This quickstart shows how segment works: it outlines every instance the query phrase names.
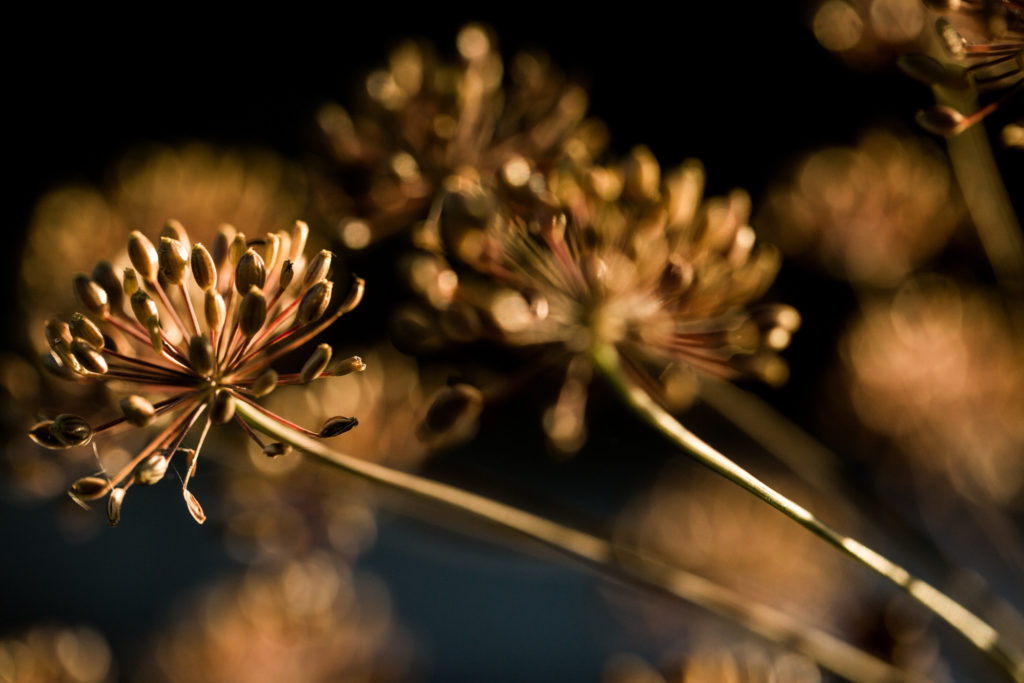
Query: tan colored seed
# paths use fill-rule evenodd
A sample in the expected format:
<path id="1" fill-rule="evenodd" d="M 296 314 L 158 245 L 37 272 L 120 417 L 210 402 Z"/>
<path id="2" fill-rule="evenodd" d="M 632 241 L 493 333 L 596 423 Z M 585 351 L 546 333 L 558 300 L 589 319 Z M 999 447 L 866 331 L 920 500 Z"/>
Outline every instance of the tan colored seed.
<path id="1" fill-rule="evenodd" d="M 329 306 L 333 289 L 333 283 L 326 281 L 321 281 L 312 286 L 305 294 L 300 302 L 296 315 L 297 324 L 303 325 L 317 320 L 323 316 Z"/>
<path id="2" fill-rule="evenodd" d="M 90 442 L 93 434 L 91 427 L 85 419 L 79 416 L 70 414 L 60 414 L 49 425 L 49 429 L 52 435 L 66 447 L 71 447 L 85 445 Z"/>
<path id="3" fill-rule="evenodd" d="M 272 369 L 268 369 L 259 376 L 259 378 L 250 386 L 250 390 L 256 397 L 263 397 L 271 393 L 277 386 L 279 377 L 277 372 Z"/>
<path id="4" fill-rule="evenodd" d="M 157 306 L 155 301 L 142 289 L 138 289 L 131 295 L 130 299 L 131 307 L 135 316 L 139 323 L 145 325 L 149 319 L 155 317 L 159 319 Z"/>
<path id="5" fill-rule="evenodd" d="M 197 523 L 202 524 L 206 521 L 206 516 L 201 506 L 198 501 L 192 493 L 186 489 L 183 489 L 183 494 L 189 511 L 191 515 Z"/>
<path id="6" fill-rule="evenodd" d="M 218 389 L 214 394 L 210 408 L 210 415 L 212 420 L 218 424 L 226 424 L 234 417 L 235 409 L 234 399 L 230 392 L 224 389 Z"/>
<path id="7" fill-rule="evenodd" d="M 68 493 L 74 498 L 84 501 L 94 500 L 106 495 L 111 486 L 110 481 L 99 477 L 91 476 L 78 479 L 70 487 Z"/>
<path id="8" fill-rule="evenodd" d="M 158 317 L 152 316 L 145 321 L 144 325 L 149 335 L 151 345 L 155 352 L 159 354 L 163 352 L 163 336 Z"/>
<path id="9" fill-rule="evenodd" d="M 337 416 L 327 419 L 318 434 L 319 438 L 330 438 L 346 432 L 358 425 L 358 420 L 354 417 Z"/>
<path id="10" fill-rule="evenodd" d="M 124 294 L 130 297 L 136 292 L 140 290 L 140 283 L 136 271 L 130 267 L 126 267 L 124 270 L 123 285 Z"/>
<path id="11" fill-rule="evenodd" d="M 121 411 L 128 422 L 132 425 L 142 427 L 147 426 L 155 420 L 155 410 L 152 404 L 148 400 L 141 396 L 133 394 L 121 399 L 120 404 Z"/>
<path id="12" fill-rule="evenodd" d="M 301 220 L 297 220 L 293 227 L 291 235 L 291 248 L 289 252 L 289 257 L 292 262 L 298 262 L 301 257 L 304 250 L 309 232 L 309 228 L 307 224 Z"/>
<path id="13" fill-rule="evenodd" d="M 251 337 L 257 333 L 265 322 L 267 313 L 267 301 L 262 291 L 257 286 L 252 286 L 245 295 L 240 305 L 238 318 L 239 328 L 245 337 Z"/>
<path id="14" fill-rule="evenodd" d="M 205 293 L 204 310 L 205 318 L 209 329 L 215 331 L 219 331 L 223 326 L 226 316 L 226 305 L 222 296 L 215 289 L 210 289 Z"/>
<path id="15" fill-rule="evenodd" d="M 326 368 L 332 356 L 332 347 L 328 344 L 324 343 L 317 346 L 314 351 L 303 366 L 300 373 L 300 382 L 304 384 L 309 382 L 318 377 Z"/>
<path id="16" fill-rule="evenodd" d="M 235 285 L 239 294 L 245 294 L 253 287 L 263 288 L 266 278 L 266 271 L 263 259 L 256 251 L 250 248 L 240 258 L 236 267 L 236 274 Z"/>
<path id="17" fill-rule="evenodd" d="M 197 284 L 202 290 L 207 291 L 217 286 L 217 269 L 214 259 L 204 245 L 200 243 L 196 243 L 192 249 L 190 265 L 193 276 Z"/>
<path id="18" fill-rule="evenodd" d="M 179 220 L 173 219 L 169 219 L 162 228 L 160 234 L 161 238 L 166 237 L 175 240 L 183 245 L 186 255 L 190 250 L 190 242 L 187 231 Z"/>
<path id="19" fill-rule="evenodd" d="M 118 526 L 120 519 L 123 500 L 126 492 L 124 488 L 115 488 L 109 493 L 107 510 L 108 518 L 108 522 L 109 526 L 114 527 Z"/>
<path id="20" fill-rule="evenodd" d="M 104 374 L 109 370 L 108 365 L 102 354 L 88 342 L 82 339 L 75 339 L 72 343 L 70 349 L 73 356 L 84 368 L 90 372 L 98 374 Z"/>
<path id="21" fill-rule="evenodd" d="M 188 354 L 189 360 L 196 373 L 202 376 L 209 376 L 213 372 L 215 365 L 214 349 L 209 338 L 205 335 L 193 335 L 189 341 Z"/>
<path id="22" fill-rule="evenodd" d="M 167 458 L 160 454 L 155 454 L 151 455 L 139 465 L 135 471 L 134 476 L 135 482 L 141 485 L 151 485 L 156 483 L 162 479 L 168 468 L 169 463 Z"/>
<path id="23" fill-rule="evenodd" d="M 332 253 L 326 250 L 321 250 L 312 260 L 307 268 L 303 281 L 303 288 L 307 288 L 322 280 L 326 279 L 331 267 L 333 257 Z"/>
<path id="24" fill-rule="evenodd" d="M 73 279 L 73 288 L 76 298 L 88 312 L 102 318 L 109 312 L 109 305 L 106 291 L 84 274 L 76 274 Z"/>
<path id="25" fill-rule="evenodd" d="M 135 270 L 144 281 L 151 282 L 156 278 L 159 263 L 156 249 L 152 243 L 144 234 L 137 230 L 130 233 L 128 247 L 129 258 Z"/>
<path id="26" fill-rule="evenodd" d="M 115 310 L 122 310 L 124 302 L 124 295 L 121 283 L 112 265 L 107 261 L 99 261 L 92 271 L 92 278 L 107 294 L 110 307 Z"/>
<path id="27" fill-rule="evenodd" d="M 52 348 L 57 344 L 62 343 L 69 346 L 73 340 L 73 335 L 68 324 L 63 321 L 56 318 L 51 318 L 46 322 L 45 329 L 45 333 L 48 344 Z"/>
<path id="28" fill-rule="evenodd" d="M 213 241 L 212 248 L 212 257 L 215 265 L 218 270 L 225 262 L 229 256 L 235 234 L 235 228 L 229 224 L 224 223 L 220 225 Z"/>
<path id="29" fill-rule="evenodd" d="M 328 374 L 335 376 L 342 376 L 354 373 L 361 373 L 366 369 L 366 365 L 360 356 L 351 356 L 336 361 L 328 371 Z"/>
<path id="30" fill-rule="evenodd" d="M 159 269 L 164 278 L 172 285 L 179 285 L 185 277 L 185 270 L 189 263 L 189 254 L 184 245 L 179 240 L 164 236 L 166 237 L 161 237 L 158 252 Z"/>
<path id="31" fill-rule="evenodd" d="M 246 251 L 247 249 L 247 242 L 244 234 L 240 232 L 237 232 L 232 240 L 229 251 L 229 256 L 232 267 L 236 267 L 238 263 Z"/>
<path id="32" fill-rule="evenodd" d="M 294 275 L 294 266 L 292 260 L 286 259 L 283 263 L 280 270 L 278 289 L 283 292 L 292 282 Z"/>
<path id="33" fill-rule="evenodd" d="M 265 238 L 264 255 L 264 260 L 265 266 L 268 271 L 272 271 L 280 254 L 280 240 L 276 234 L 272 233 L 268 233 Z"/>
<path id="34" fill-rule="evenodd" d="M 76 312 L 71 317 L 69 325 L 69 329 L 72 335 L 77 338 L 83 339 L 96 349 L 101 350 L 104 348 L 105 342 L 103 335 L 97 325 L 80 313 Z"/>

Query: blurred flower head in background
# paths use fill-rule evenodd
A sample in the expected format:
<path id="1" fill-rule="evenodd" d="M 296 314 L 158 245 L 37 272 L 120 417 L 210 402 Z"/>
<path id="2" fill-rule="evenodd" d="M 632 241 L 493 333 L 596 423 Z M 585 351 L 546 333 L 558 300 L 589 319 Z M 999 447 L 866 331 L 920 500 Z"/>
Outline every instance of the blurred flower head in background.
<path id="1" fill-rule="evenodd" d="M 438 57 L 432 44 L 406 40 L 391 51 L 387 65 L 371 72 L 365 82 L 365 100 L 351 112 L 334 103 L 322 106 L 317 118 L 331 156 L 317 185 L 317 195 L 327 224 L 335 226 L 338 239 L 347 247 L 356 250 L 425 219 L 446 178 L 465 166 L 485 177 L 495 174 L 512 155 L 521 155 L 544 167 L 571 145 L 581 153 L 589 146 L 603 145 L 603 127 L 584 120 L 588 100 L 584 89 L 569 82 L 542 53 L 525 52 L 514 57 L 507 66 L 502 62 L 493 33 L 482 25 L 469 24 L 457 35 L 458 61 L 446 61 Z"/>
<path id="2" fill-rule="evenodd" d="M 880 129 L 867 132 L 853 147 L 827 147 L 807 155 L 799 162 L 791 180 L 772 189 L 763 208 L 761 223 L 786 254 L 816 265 L 835 276 L 857 283 L 875 286 L 893 286 L 945 246 L 955 228 L 964 218 L 964 212 L 955 190 L 952 174 L 941 152 L 935 145 L 921 138 Z"/>
<path id="3" fill-rule="evenodd" d="M 846 365 L 851 400 L 858 416 L 869 428 L 891 439 L 921 473 L 943 477 L 964 497 L 1006 505 L 1019 505 L 1024 475 L 1024 346 L 1016 335 L 1003 307 L 992 296 L 937 278 L 922 278 L 905 284 L 894 296 L 871 303 L 848 331 L 840 347 Z"/>
<path id="4" fill-rule="evenodd" d="M 699 644 L 686 653 L 672 653 L 657 668 L 638 657 L 627 655 L 615 656 L 607 662 L 602 679 L 603 683 L 779 683 L 819 683 L 823 676 L 815 663 L 802 655 L 754 643 L 741 641 L 732 643 L 714 642 Z"/>
<path id="5" fill-rule="evenodd" d="M 51 626 L 34 626 L 21 633 L 0 638 L 0 680 L 15 683 L 109 683 L 117 680 L 117 669 L 109 646 L 103 635 L 88 627 Z"/>
<path id="6" fill-rule="evenodd" d="M 634 378 L 672 409 L 687 406 L 695 390 L 693 370 L 731 378 L 754 376 L 774 384 L 784 381 L 788 371 L 776 352 L 786 347 L 800 320 L 795 310 L 785 305 L 752 305 L 771 285 L 779 264 L 777 251 L 758 244 L 749 220 L 749 197 L 739 190 L 724 198 L 703 199 L 703 167 L 693 160 L 665 174 L 647 148 L 637 148 L 622 164 L 605 166 L 566 157 L 546 175 L 521 156 L 506 161 L 496 186 L 488 186 L 472 175 L 450 177 L 435 235 L 425 233 L 421 243 L 435 247 L 408 260 L 410 284 L 437 313 L 437 325 L 424 329 L 406 318 L 412 343 L 428 350 L 431 343 L 489 341 L 513 350 L 540 351 L 548 362 L 566 367 L 566 377 L 557 402 L 545 414 L 545 428 L 556 449 L 571 453 L 580 447 L 585 437 L 584 408 L 592 370 L 588 354 L 597 344 L 617 347 Z"/>

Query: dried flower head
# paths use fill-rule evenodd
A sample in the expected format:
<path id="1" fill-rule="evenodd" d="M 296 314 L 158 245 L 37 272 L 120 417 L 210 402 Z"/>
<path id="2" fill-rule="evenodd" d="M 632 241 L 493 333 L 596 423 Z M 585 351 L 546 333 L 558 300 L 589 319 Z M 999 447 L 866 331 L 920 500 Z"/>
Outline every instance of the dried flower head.
<path id="1" fill-rule="evenodd" d="M 800 161 L 790 181 L 772 190 L 761 216 L 772 237 L 787 254 L 815 264 L 835 275 L 858 283 L 880 286 L 893 285 L 943 247 L 964 214 L 950 172 L 941 152 L 928 141 L 883 130 L 871 130 L 851 147 L 830 147 L 813 152 Z"/>
<path id="2" fill-rule="evenodd" d="M 429 208 L 442 189 L 444 178 L 463 167 L 473 168 L 484 177 L 492 174 L 512 155 L 522 155 L 543 166 L 570 146 L 582 154 L 588 147 L 603 144 L 603 130 L 596 124 L 582 125 L 588 99 L 583 88 L 569 84 L 542 53 L 519 53 L 506 68 L 496 48 L 493 33 L 479 24 L 469 24 L 460 31 L 456 40 L 459 59 L 453 62 L 438 59 L 431 45 L 407 40 L 392 50 L 387 65 L 370 73 L 365 84 L 366 101 L 352 115 L 336 103 L 322 107 L 317 117 L 333 159 L 326 170 L 343 181 L 355 176 L 366 190 L 349 197 L 339 186 L 359 187 L 353 182 L 323 184 L 320 193 L 328 220 L 337 226 L 338 237 L 347 247 L 357 249 L 428 217 Z"/>
<path id="3" fill-rule="evenodd" d="M 131 262 L 121 282 L 100 280 L 77 274 L 72 285 L 84 313 L 73 315 L 70 324 L 54 317 L 45 325 L 49 349 L 45 362 L 54 372 L 87 383 L 108 383 L 131 393 L 120 401 L 120 416 L 95 426 L 78 415 L 65 414 L 38 423 L 29 431 L 33 441 L 52 449 L 89 445 L 95 435 L 159 421 L 159 431 L 112 477 L 84 477 L 71 486 L 70 495 L 81 502 L 108 496 L 109 524 L 117 525 L 127 489 L 159 482 L 176 456 L 186 470 L 182 490 L 189 511 L 200 524 L 206 516 L 188 487 L 210 426 L 234 421 L 262 447 L 269 448 L 235 412 L 237 402 L 249 403 L 268 417 L 305 433 L 326 438 L 356 426 L 355 418 L 344 418 L 347 429 L 337 429 L 337 416 L 317 432 L 309 432 L 258 406 L 254 400 L 275 388 L 336 374 L 330 365 L 318 363 L 307 372 L 276 375 L 269 366 L 283 355 L 303 345 L 360 302 L 364 283 L 357 277 L 348 294 L 329 315 L 330 295 L 315 294 L 326 282 L 327 270 L 316 271 L 316 277 L 290 280 L 283 274 L 303 271 L 307 225 L 298 221 L 290 233 L 283 231 L 249 243 L 241 233 L 219 232 L 209 261 L 201 244 L 191 247 L 181 224 L 165 227 L 160 250 L 138 230 L 129 235 L 128 250 Z M 194 446 L 185 446 L 186 437 L 197 426 L 201 432 Z M 310 309 L 306 302 L 317 297 L 317 305 Z M 313 356 L 326 354 L 320 347 Z"/>
<path id="4" fill-rule="evenodd" d="M 961 290 L 948 280 L 928 279 L 909 282 L 890 300 L 873 302 L 846 334 L 841 347 L 847 367 L 850 395 L 857 414 L 869 428 L 892 439 L 920 471 L 941 476 L 962 494 L 974 499 L 1008 505 L 1019 499 L 1024 481 L 1024 347 L 998 302 L 981 292 Z"/>
<path id="5" fill-rule="evenodd" d="M 583 410 L 592 369 L 588 353 L 598 346 L 615 346 L 634 378 L 670 407 L 681 407 L 693 396 L 692 370 L 733 378 L 751 374 L 774 384 L 786 379 L 786 366 L 777 356 L 799 324 L 799 315 L 789 306 L 748 307 L 773 281 L 779 262 L 776 250 L 758 245 L 749 221 L 749 198 L 741 191 L 702 203 L 703 171 L 693 160 L 662 177 L 660 166 L 647 149 L 639 148 L 619 167 L 581 164 L 568 160 L 545 177 L 520 156 L 504 164 L 497 187 L 488 187 L 472 178 L 452 177 L 436 235 L 437 254 L 417 257 L 410 264 L 411 282 L 440 314 L 439 331 L 452 340 L 490 339 L 508 346 L 545 350 L 566 363 L 566 379 L 558 399 L 545 418 L 546 433 L 561 451 L 576 451 L 584 438 Z"/>

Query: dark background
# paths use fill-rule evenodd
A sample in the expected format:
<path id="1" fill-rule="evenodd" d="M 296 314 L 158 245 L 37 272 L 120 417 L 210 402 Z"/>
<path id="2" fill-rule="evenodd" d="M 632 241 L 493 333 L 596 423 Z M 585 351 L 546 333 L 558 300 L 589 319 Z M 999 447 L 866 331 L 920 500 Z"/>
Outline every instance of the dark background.
<path id="1" fill-rule="evenodd" d="M 27 349 L 13 298 L 20 242 L 36 199 L 47 190 L 70 181 L 101 185 L 112 162 L 143 141 L 184 142 L 196 139 L 226 145 L 259 145 L 299 159 L 313 146 L 313 113 L 324 100 L 349 101 L 363 73 L 383 61 L 389 46 L 404 36 L 426 36 L 451 55 L 456 30 L 469 19 L 483 21 L 495 28 L 506 58 L 522 47 L 543 47 L 563 69 L 588 83 L 592 113 L 608 124 L 616 151 L 647 143 L 666 166 L 694 155 L 706 164 L 710 194 L 744 186 L 757 202 L 769 182 L 800 154 L 822 144 L 849 144 L 869 124 L 896 123 L 910 128 L 915 111 L 931 102 L 929 91 L 890 69 L 858 74 L 820 48 L 808 29 L 809 15 L 794 3 L 700 3 L 676 18 L 629 3 L 606 15 L 588 7 L 552 14 L 524 5 L 452 17 L 387 8 L 371 15 L 359 10 L 228 17 L 170 15 L 143 25 L 118 16 L 47 17 L 8 28 L 3 60 L 7 140 L 4 219 L 2 339 L 9 348 Z M 541 552 L 503 549 L 402 516 L 384 513 L 380 541 L 362 564 L 382 575 L 393 593 L 397 615 L 433 652 L 427 672 L 436 680 L 520 680 L 594 680 L 610 652 L 645 648 L 600 597 L 604 583 Z M 179 591 L 235 568 L 208 527 L 196 527 L 185 515 L 174 490 L 138 505 L 151 511 L 143 524 L 103 533 L 82 547 L 63 544 L 45 506 L 24 508 L 0 502 L 3 549 L 0 553 L 0 633 L 15 630 L 42 619 L 92 623 L 104 631 L 120 654 L 158 624 Z M 434 466 L 434 473 L 511 483 L 543 501 L 558 495 L 584 524 L 593 523 L 650 480 L 659 467 L 666 447 L 625 417 L 598 425 L 595 437 L 608 446 L 568 465 L 554 465 L 543 452 L 518 452 L 498 437 L 477 447 L 504 451 L 488 466 L 465 454 Z M 787 356 L 801 358 L 788 389 L 770 395 L 782 409 L 799 418 L 816 377 L 829 361 L 834 330 L 853 304 L 850 292 L 838 285 L 810 290 L 800 270 L 784 270 L 774 298 L 825 312 L 805 327 Z M 141 558 L 132 546 L 155 537 L 167 542 Z M 637 453 L 625 474 L 609 452 Z M 536 448 L 540 431 L 531 423 L 521 448 Z"/>

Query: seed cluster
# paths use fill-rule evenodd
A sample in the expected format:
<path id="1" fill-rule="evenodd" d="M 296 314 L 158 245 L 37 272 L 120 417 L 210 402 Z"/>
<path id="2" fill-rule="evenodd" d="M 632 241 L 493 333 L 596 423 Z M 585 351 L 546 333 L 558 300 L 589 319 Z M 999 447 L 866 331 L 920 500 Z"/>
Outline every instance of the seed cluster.
<path id="1" fill-rule="evenodd" d="M 87 476 L 75 482 L 68 493 L 79 503 L 108 496 L 108 521 L 117 525 L 125 493 L 134 484 L 151 485 L 162 479 L 175 455 L 184 458 L 183 496 L 193 517 L 202 524 L 206 514 L 187 487 L 211 424 L 237 423 L 271 458 L 290 450 L 282 442 L 264 443 L 251 426 L 235 414 L 236 401 L 244 401 L 269 418 L 308 435 L 326 438 L 342 434 L 358 424 L 354 417 L 332 416 L 318 432 L 308 431 L 259 406 L 255 400 L 282 386 L 363 371 L 364 365 L 359 357 L 333 359 L 330 345 L 319 344 L 299 372 L 280 375 L 269 365 L 313 338 L 360 303 L 365 283 L 357 277 L 347 295 L 330 314 L 334 284 L 329 278 L 333 255 L 324 249 L 307 262 L 303 255 L 309 227 L 299 220 L 290 231 L 272 232 L 253 242 L 227 224 L 218 231 L 210 251 L 201 243 L 191 244 L 181 224 L 171 220 L 164 228 L 157 246 L 138 230 L 128 237 L 129 266 L 119 278 L 110 262 L 99 262 L 90 276 L 79 274 L 72 279 L 75 296 L 85 312 L 72 315 L 69 321 L 49 319 L 45 331 L 50 350 L 43 358 L 43 365 L 60 376 L 85 382 L 114 382 L 139 389 L 120 400 L 121 416 L 95 427 L 79 416 L 67 414 L 34 425 L 29 434 L 38 444 L 56 449 L 88 445 L 96 434 L 162 421 L 161 430 L 114 476 Z M 187 435 L 199 424 L 201 432 L 193 448 L 182 447 Z"/>

